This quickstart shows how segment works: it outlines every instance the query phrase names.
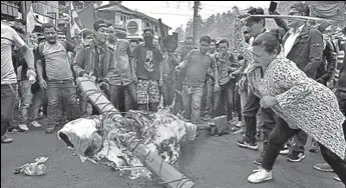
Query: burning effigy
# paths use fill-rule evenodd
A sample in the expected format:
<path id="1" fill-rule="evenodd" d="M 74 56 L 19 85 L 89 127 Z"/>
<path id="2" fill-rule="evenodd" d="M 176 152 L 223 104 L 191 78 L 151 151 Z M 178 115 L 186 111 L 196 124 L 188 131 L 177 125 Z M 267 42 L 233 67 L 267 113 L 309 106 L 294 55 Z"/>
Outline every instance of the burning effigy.
<path id="1" fill-rule="evenodd" d="M 192 187 L 194 183 L 170 165 L 176 162 L 180 155 L 180 148 L 181 144 L 189 140 L 195 140 L 197 128 L 194 124 L 186 122 L 171 113 L 169 108 L 162 109 L 155 113 L 140 111 L 130 111 L 123 117 L 110 103 L 101 93 L 94 83 L 84 78 L 80 78 L 85 82 L 79 82 L 80 87 L 88 97 L 90 101 L 100 109 L 103 113 L 100 115 L 77 119 L 66 124 L 62 129 L 58 131 L 58 138 L 64 142 L 68 148 L 74 149 L 82 162 L 88 160 L 94 163 L 112 167 L 114 169 L 121 172 L 129 172 L 129 178 L 134 179 L 141 177 L 145 177 L 150 179 L 154 175 L 165 182 L 172 187 Z"/>

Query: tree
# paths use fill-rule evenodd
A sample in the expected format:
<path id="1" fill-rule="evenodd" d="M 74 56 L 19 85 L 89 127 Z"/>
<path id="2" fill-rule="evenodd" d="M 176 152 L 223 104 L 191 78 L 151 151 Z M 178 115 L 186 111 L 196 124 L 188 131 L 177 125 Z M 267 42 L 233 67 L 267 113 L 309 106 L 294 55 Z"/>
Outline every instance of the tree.
<path id="1" fill-rule="evenodd" d="M 175 32 L 178 33 L 178 41 L 182 41 L 185 40 L 185 33 L 183 29 L 183 25 L 179 26 L 181 27 L 176 28 Z"/>
<path id="2" fill-rule="evenodd" d="M 232 14 L 237 15 L 241 14 L 240 13 L 240 11 L 238 7 L 236 6 L 235 5 L 232 9 Z"/>
<path id="3" fill-rule="evenodd" d="M 189 20 L 187 23 L 185 31 L 185 36 L 188 37 L 192 37 L 193 35 L 193 24 L 192 20 Z"/>

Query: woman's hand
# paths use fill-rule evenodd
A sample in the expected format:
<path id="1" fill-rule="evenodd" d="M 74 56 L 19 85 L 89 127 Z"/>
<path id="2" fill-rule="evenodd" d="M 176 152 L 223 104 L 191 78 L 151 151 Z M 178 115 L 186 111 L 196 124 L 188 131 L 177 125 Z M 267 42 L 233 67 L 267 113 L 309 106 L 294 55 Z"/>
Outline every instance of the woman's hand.
<path id="1" fill-rule="evenodd" d="M 260 104 L 263 108 L 268 108 L 272 107 L 278 103 L 277 99 L 275 97 L 269 96 L 265 96 L 261 99 Z"/>

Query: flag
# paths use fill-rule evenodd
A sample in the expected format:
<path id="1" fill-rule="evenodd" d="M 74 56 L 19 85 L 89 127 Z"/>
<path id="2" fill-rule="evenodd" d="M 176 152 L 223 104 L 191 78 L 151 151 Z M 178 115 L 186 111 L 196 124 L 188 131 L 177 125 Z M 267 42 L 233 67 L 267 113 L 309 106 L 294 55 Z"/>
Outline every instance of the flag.
<path id="1" fill-rule="evenodd" d="M 70 5 L 71 16 L 70 29 L 71 35 L 72 37 L 79 34 L 79 33 L 84 27 L 80 20 L 77 12 L 72 3 L 72 2 L 71 0 Z"/>
<path id="2" fill-rule="evenodd" d="M 36 19 L 34 14 L 32 5 L 31 4 L 29 12 L 27 13 L 26 24 L 26 30 L 29 34 L 30 33 L 34 30 L 36 22 Z"/>

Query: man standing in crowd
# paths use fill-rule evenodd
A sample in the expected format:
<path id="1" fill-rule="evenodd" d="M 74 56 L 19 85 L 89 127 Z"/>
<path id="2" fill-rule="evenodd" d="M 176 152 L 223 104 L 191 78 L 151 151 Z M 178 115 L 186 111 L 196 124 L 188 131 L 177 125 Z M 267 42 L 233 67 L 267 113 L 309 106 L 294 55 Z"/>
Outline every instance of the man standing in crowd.
<path id="1" fill-rule="evenodd" d="M 130 46 L 132 52 L 139 44 L 139 40 L 135 39 L 131 39 L 130 42 Z"/>
<path id="2" fill-rule="evenodd" d="M 229 43 L 226 39 L 222 39 L 219 43 L 219 52 L 216 59 L 218 63 L 219 81 L 220 89 L 218 92 L 214 92 L 214 108 L 216 116 L 220 116 L 222 112 L 226 110 L 227 118 L 228 123 L 233 119 L 232 114 L 234 105 L 233 101 L 235 86 L 235 77 L 231 73 L 237 70 L 235 57 L 229 50 Z"/>
<path id="3" fill-rule="evenodd" d="M 28 67 L 22 54 L 18 49 L 13 50 L 14 54 L 13 61 L 16 66 L 17 67 L 21 67 L 21 68 L 20 72 L 17 72 L 17 76 L 18 74 L 20 78 L 19 85 L 20 101 L 19 112 L 18 123 L 18 127 L 10 127 L 8 131 L 11 133 L 19 133 L 28 131 L 29 129 L 27 125 L 29 122 L 29 111 L 33 96 L 32 92 L 31 91 L 31 87 L 32 85 L 28 77 L 26 76 L 27 74 Z M 25 41 L 25 30 L 18 27 L 15 28 L 15 29 L 21 38 Z M 33 120 L 30 124 L 35 127 L 41 127 L 41 126 L 37 121 Z M 30 44 L 27 45 L 33 50 Z"/>
<path id="4" fill-rule="evenodd" d="M 38 38 L 36 33 L 31 33 L 29 36 L 28 45 L 30 48 L 35 49 L 38 45 Z"/>
<path id="5" fill-rule="evenodd" d="M 133 65 L 136 65 L 136 75 L 138 80 L 137 85 L 137 92 L 138 110 L 147 110 L 155 112 L 158 110 L 160 99 L 159 85 L 162 84 L 162 78 L 161 65 L 160 65 L 163 60 L 163 58 L 158 46 L 153 43 L 154 31 L 150 28 L 148 28 L 143 31 L 144 43 L 139 45 L 134 49 L 133 54 Z"/>
<path id="6" fill-rule="evenodd" d="M 174 78 L 176 79 L 174 79 L 176 83 L 175 84 L 175 90 L 180 92 L 180 93 L 176 95 L 176 99 L 175 101 L 176 103 L 174 111 L 175 114 L 184 110 L 182 97 L 181 94 L 181 93 L 183 89 L 183 83 L 185 76 L 185 71 L 183 70 L 179 72 L 175 71 Z M 179 62 L 182 62 L 186 56 L 193 48 L 193 38 L 191 37 L 186 37 L 186 38 L 180 52 L 179 56 L 180 60 Z"/>
<path id="7" fill-rule="evenodd" d="M 247 99 L 243 109 L 243 114 L 246 127 L 246 134 L 242 139 L 237 141 L 237 144 L 242 147 L 248 148 L 254 150 L 258 149 L 257 141 L 256 137 L 257 129 L 256 127 L 257 123 L 256 115 L 261 107 L 260 106 L 260 99 L 256 92 L 256 87 L 255 83 L 251 83 L 253 87 L 249 90 Z M 269 138 L 269 135 L 273 129 L 276 123 L 275 118 L 275 113 L 269 108 L 265 109 L 262 109 L 262 116 L 264 122 L 262 126 L 263 130 L 263 141 L 264 139 L 263 150 L 261 156 L 263 155 L 266 146 Z M 265 20 L 262 18 L 257 18 L 251 17 L 247 19 L 246 23 L 249 32 L 252 36 L 249 41 L 250 45 L 252 45 L 252 43 L 257 36 L 265 32 L 266 32 L 265 25 Z M 249 65 L 244 72 L 240 81 L 239 82 L 240 89 L 243 89 L 245 81 L 249 78 Z M 264 14 L 264 10 L 261 8 L 254 8 L 249 11 L 249 14 Z M 254 161 L 256 164 L 260 164 L 262 161 L 262 157 L 261 157 Z M 237 47 L 238 41 L 236 41 L 236 48 L 240 53 L 243 47 Z M 242 35 L 245 33 L 238 33 Z M 247 54 L 241 54 L 245 56 Z M 259 70 L 259 67 L 255 68 Z M 289 150 L 285 150 L 286 153 Z M 248 51 L 252 51 L 252 49 Z M 254 80 L 251 81 L 254 82 Z"/>
<path id="8" fill-rule="evenodd" d="M 42 28 L 45 36 L 46 42 L 40 44 L 35 50 L 35 54 L 38 77 L 41 88 L 46 89 L 48 100 L 48 114 L 49 126 L 46 130 L 46 134 L 51 134 L 54 132 L 62 117 L 62 110 L 67 109 L 68 120 L 72 120 L 79 117 L 79 108 L 77 99 L 76 90 L 74 83 L 73 76 L 67 52 L 73 52 L 74 46 L 66 41 L 57 41 L 57 33 L 53 24 L 43 24 Z M 64 109 L 63 103 L 64 104 L 68 105 Z M 43 78 L 46 77 L 46 80 Z"/>
<path id="9" fill-rule="evenodd" d="M 202 102 L 201 109 L 202 113 L 201 115 L 207 120 L 214 116 L 216 112 L 214 108 L 213 102 L 214 86 L 214 81 L 215 79 L 213 73 L 213 69 L 209 68 L 206 78 L 205 84 L 204 87 Z M 216 58 L 217 54 L 218 54 L 216 48 L 216 40 L 214 39 L 212 39 L 209 49 L 209 54 L 214 58 Z"/>
<path id="10" fill-rule="evenodd" d="M 114 51 L 112 47 L 107 44 L 107 36 L 108 38 L 107 30 L 108 26 L 104 20 L 98 20 L 93 24 L 94 30 L 94 37 L 92 41 L 83 45 L 80 45 L 76 50 L 76 55 L 74 59 L 73 68 L 75 72 L 78 77 L 84 77 L 94 79 L 95 81 L 106 94 L 108 96 L 107 90 L 108 90 L 107 78 L 107 74 L 113 71 L 115 62 L 114 57 Z M 86 96 L 81 96 L 80 102 L 81 102 L 81 112 L 84 116 L 86 114 L 87 106 L 87 101 Z M 93 114 L 99 114 L 95 108 L 93 110 Z"/>
<path id="11" fill-rule="evenodd" d="M 203 89 L 207 73 L 210 67 L 213 69 L 215 78 L 215 86 L 214 90 L 217 91 L 219 90 L 219 78 L 215 58 L 211 56 L 208 52 L 211 39 L 209 36 L 202 36 L 200 39 L 200 49 L 192 50 L 188 54 L 184 59 L 184 61 L 177 66 L 176 69 L 178 71 L 186 69 L 185 79 L 183 83 L 183 87 L 182 96 L 184 108 L 184 117 L 189 120 L 193 123 L 198 124 L 200 123 L 200 114 L 201 102 L 203 95 Z"/>
<path id="12" fill-rule="evenodd" d="M 130 53 L 131 55 L 130 47 L 128 41 L 124 40 L 118 40 L 116 46 L 115 53 L 114 70 L 107 75 L 110 75 L 106 78 L 110 86 L 109 90 L 110 94 L 110 100 L 113 105 L 120 111 L 120 104 L 125 101 L 125 97 L 131 97 L 126 101 L 130 104 L 125 104 L 125 111 L 129 111 L 131 107 L 136 109 L 137 100 L 136 91 L 135 78 L 136 76 L 133 67 L 131 64 Z M 109 34 L 110 39 L 113 34 Z M 109 26 L 112 27 L 114 26 Z"/>
<path id="13" fill-rule="evenodd" d="M 22 52 L 27 64 L 28 68 L 26 75 L 30 80 L 31 84 L 35 82 L 36 75 L 35 70 L 34 62 L 34 58 L 32 50 L 30 49 L 16 32 L 16 31 L 7 25 L 1 23 L 1 141 L 6 143 L 13 142 L 9 138 L 3 137 L 9 127 L 13 117 L 17 94 L 17 80 L 12 60 L 12 44 Z"/>
<path id="14" fill-rule="evenodd" d="M 175 82 L 177 82 L 173 79 L 174 75 L 175 67 L 180 63 L 178 58 L 174 52 L 170 52 L 166 50 L 164 60 L 162 63 L 162 74 L 163 84 L 161 88 L 161 92 L 163 97 L 164 107 L 171 105 L 173 101 L 175 90 L 174 92 L 175 86 Z"/>
<path id="15" fill-rule="evenodd" d="M 283 38 L 284 54 L 288 59 L 296 63 L 299 69 L 306 73 L 307 76 L 313 79 L 317 79 L 317 68 L 321 65 L 323 56 L 323 36 L 317 29 L 309 28 L 307 24 L 303 21 L 299 20 L 290 20 L 288 23 L 288 27 L 291 28 L 285 35 Z M 291 162 L 298 162 L 305 158 L 305 149 L 304 147 L 307 141 L 308 135 L 302 131 L 293 137 L 296 144 L 292 148 L 287 160 Z M 290 7 L 290 11 L 289 15 L 298 16 L 309 16 L 309 9 L 307 5 L 303 3 L 296 3 Z"/>
<path id="16" fill-rule="evenodd" d="M 93 32 L 87 29 L 85 30 L 81 33 L 82 37 L 82 44 L 85 44 L 86 45 L 90 43 L 93 39 Z"/>

